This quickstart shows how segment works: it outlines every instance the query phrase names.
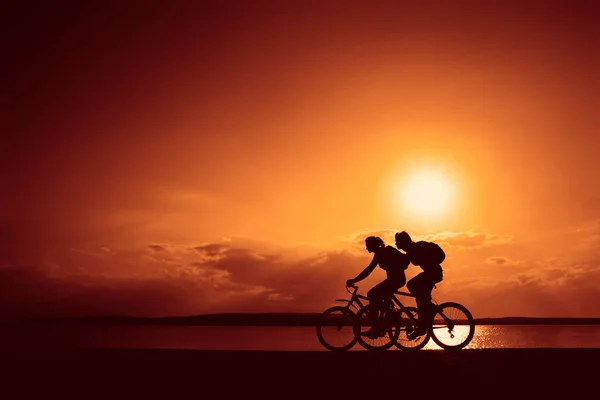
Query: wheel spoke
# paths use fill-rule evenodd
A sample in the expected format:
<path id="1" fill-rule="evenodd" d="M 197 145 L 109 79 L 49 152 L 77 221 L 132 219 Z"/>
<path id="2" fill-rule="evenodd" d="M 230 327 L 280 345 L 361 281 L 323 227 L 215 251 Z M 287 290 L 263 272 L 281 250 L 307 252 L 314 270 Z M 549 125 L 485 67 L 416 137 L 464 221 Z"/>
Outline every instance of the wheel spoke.
<path id="1" fill-rule="evenodd" d="M 400 330 L 398 338 L 396 341 L 395 345 L 402 350 L 413 351 L 419 350 L 426 346 L 430 338 L 430 333 L 428 332 L 424 335 L 413 338 L 409 338 L 409 335 L 417 328 L 418 318 L 418 313 L 416 307 L 405 307 L 400 316 Z"/>
<path id="2" fill-rule="evenodd" d="M 355 323 L 355 335 L 359 344 L 368 350 L 374 351 L 379 350 L 386 350 L 395 344 L 400 333 L 400 330 L 396 320 L 392 316 L 391 314 L 386 314 L 383 319 L 385 327 L 379 336 L 375 337 L 369 337 L 365 335 L 366 332 L 371 331 L 371 325 L 368 316 L 369 309 L 366 307 L 358 311 Z"/>
<path id="3" fill-rule="evenodd" d="M 474 335 L 474 331 L 475 327 L 474 320 L 470 312 L 463 306 L 457 303 L 451 302 L 447 302 L 438 306 L 433 321 L 431 332 L 433 341 L 444 349 L 458 349 L 466 347 L 470 342 Z"/>
<path id="4" fill-rule="evenodd" d="M 337 306 L 339 307 L 332 307 L 321 314 L 317 327 L 317 336 L 320 343 L 326 348 L 333 351 L 343 351 L 348 350 L 356 344 L 356 339 L 354 335 L 354 329 L 353 325 L 355 316 L 354 313 L 345 307 Z"/>

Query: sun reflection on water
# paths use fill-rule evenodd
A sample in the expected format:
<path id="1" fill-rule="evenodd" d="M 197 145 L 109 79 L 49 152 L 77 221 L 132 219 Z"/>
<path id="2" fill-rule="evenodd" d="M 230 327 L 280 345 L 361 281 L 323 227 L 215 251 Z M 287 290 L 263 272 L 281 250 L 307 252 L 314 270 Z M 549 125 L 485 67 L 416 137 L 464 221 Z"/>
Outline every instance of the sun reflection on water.
<path id="1" fill-rule="evenodd" d="M 469 344 L 463 348 L 468 349 L 476 349 L 491 348 L 506 347 L 506 343 L 502 339 L 502 332 L 497 326 L 475 326 L 475 335 Z M 451 340 L 450 339 L 447 333 L 440 330 L 436 330 L 436 333 L 443 343 L 457 343 L 460 339 L 465 337 L 468 333 L 468 326 L 457 326 L 454 330 L 455 339 Z M 435 350 L 442 349 L 431 338 L 424 349 Z"/>

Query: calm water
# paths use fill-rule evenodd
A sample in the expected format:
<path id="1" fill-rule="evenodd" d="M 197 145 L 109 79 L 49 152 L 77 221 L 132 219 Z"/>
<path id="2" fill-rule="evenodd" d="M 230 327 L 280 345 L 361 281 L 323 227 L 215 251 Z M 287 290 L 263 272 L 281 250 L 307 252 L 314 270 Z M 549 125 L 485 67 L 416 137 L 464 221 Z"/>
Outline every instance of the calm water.
<path id="1" fill-rule="evenodd" d="M 156 348 L 211 350 L 277 350 L 300 351 L 325 350 L 317 340 L 315 328 L 311 327 L 218 327 L 196 326 L 93 325 L 83 326 L 66 326 L 20 328 L 0 327 L 0 349 L 47 348 Z M 511 325 L 491 326 L 477 326 L 475 336 L 468 348 L 600 348 L 600 325 Z M 439 349 L 431 340 L 424 349 Z M 358 344 L 352 350 L 363 350 Z"/>

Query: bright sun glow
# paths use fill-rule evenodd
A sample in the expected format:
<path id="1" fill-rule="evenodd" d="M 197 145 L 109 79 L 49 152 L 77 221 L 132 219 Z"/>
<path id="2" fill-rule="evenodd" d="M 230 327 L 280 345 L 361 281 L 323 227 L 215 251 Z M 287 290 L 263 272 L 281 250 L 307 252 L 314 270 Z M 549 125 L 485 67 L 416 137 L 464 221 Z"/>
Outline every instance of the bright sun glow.
<path id="1" fill-rule="evenodd" d="M 412 174 L 400 183 L 400 199 L 402 207 L 409 213 L 418 217 L 427 218 L 438 217 L 450 211 L 454 197 L 454 187 L 449 178 L 440 172 L 432 171 L 420 171 Z"/>

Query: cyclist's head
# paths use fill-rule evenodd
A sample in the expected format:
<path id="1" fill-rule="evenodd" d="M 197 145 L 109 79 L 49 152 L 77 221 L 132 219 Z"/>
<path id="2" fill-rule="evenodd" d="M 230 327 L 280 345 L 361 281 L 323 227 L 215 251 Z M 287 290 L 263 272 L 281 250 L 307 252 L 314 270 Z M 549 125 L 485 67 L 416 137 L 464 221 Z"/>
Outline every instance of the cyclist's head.
<path id="1" fill-rule="evenodd" d="M 395 238 L 396 246 L 398 249 L 406 250 L 409 244 L 413 242 L 410 236 L 406 231 L 401 231 L 403 232 L 398 232 L 395 234 Z"/>
<path id="2" fill-rule="evenodd" d="M 379 237 L 374 236 L 370 236 L 365 239 L 366 248 L 370 253 L 381 247 L 385 247 L 383 240 Z"/>

